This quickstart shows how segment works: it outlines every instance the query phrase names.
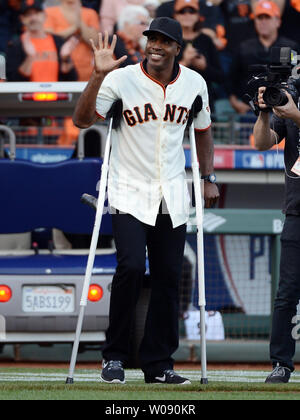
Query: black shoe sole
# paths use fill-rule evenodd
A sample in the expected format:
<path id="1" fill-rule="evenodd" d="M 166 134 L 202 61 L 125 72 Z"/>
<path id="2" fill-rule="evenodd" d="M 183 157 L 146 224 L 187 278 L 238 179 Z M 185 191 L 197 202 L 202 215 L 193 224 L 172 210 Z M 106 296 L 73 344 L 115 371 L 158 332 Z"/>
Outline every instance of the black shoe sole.
<path id="1" fill-rule="evenodd" d="M 289 380 L 278 380 L 274 379 L 276 380 L 267 380 L 266 379 L 265 384 L 285 384 L 289 383 Z"/>
<path id="2" fill-rule="evenodd" d="M 122 382 L 120 379 L 107 380 L 102 377 L 102 375 L 100 375 L 100 380 L 105 383 L 110 384 L 124 384 L 126 383 L 125 378 Z"/>
<path id="3" fill-rule="evenodd" d="M 146 384 L 152 384 L 169 385 L 191 385 L 191 381 L 189 380 L 185 380 L 184 382 L 178 383 L 163 382 L 159 381 L 145 381 Z"/>

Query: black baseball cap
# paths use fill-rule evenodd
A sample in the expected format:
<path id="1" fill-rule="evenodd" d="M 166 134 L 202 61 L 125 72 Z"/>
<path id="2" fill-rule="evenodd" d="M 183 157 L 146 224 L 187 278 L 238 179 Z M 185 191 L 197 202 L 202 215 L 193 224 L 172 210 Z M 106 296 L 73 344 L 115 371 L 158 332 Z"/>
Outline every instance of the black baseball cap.
<path id="1" fill-rule="evenodd" d="M 41 2 L 37 0 L 31 1 L 33 0 L 26 0 L 22 2 L 20 13 L 21 11 L 21 15 L 22 14 L 26 13 L 28 10 L 32 10 L 33 9 L 39 11 L 43 11 L 43 7 L 42 2 Z"/>
<path id="2" fill-rule="evenodd" d="M 151 33 L 156 32 L 160 33 L 170 38 L 175 41 L 181 46 L 182 46 L 183 40 L 182 29 L 180 23 L 174 19 L 167 17 L 161 17 L 154 19 L 151 23 L 149 29 L 143 32 L 144 36 L 149 36 Z"/>

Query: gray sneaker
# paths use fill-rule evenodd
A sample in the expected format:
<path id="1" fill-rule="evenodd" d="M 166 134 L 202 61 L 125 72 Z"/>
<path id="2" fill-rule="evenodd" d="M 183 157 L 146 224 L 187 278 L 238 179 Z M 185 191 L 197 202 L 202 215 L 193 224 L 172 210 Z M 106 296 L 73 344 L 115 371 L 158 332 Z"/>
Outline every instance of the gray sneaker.
<path id="1" fill-rule="evenodd" d="M 115 361 L 113 360 L 109 361 L 103 360 L 102 365 L 102 370 L 100 378 L 101 380 L 102 381 L 106 383 L 125 384 L 125 376 L 123 367 L 123 363 L 120 361 Z"/>
<path id="2" fill-rule="evenodd" d="M 285 367 L 280 366 L 280 365 L 278 362 L 276 366 L 270 375 L 267 378 L 265 382 L 266 383 L 288 383 L 290 379 L 291 374 L 291 370 Z"/>

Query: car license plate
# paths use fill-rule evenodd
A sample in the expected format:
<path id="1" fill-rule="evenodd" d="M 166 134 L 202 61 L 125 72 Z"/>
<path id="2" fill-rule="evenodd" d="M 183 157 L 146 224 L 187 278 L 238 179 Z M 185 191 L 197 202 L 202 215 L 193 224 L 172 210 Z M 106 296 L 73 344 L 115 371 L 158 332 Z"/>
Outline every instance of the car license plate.
<path id="1" fill-rule="evenodd" d="M 48 313 L 70 313 L 74 312 L 75 308 L 75 291 L 74 287 L 68 286 L 61 287 L 57 286 L 24 286 L 22 296 L 22 310 L 25 312 Z"/>

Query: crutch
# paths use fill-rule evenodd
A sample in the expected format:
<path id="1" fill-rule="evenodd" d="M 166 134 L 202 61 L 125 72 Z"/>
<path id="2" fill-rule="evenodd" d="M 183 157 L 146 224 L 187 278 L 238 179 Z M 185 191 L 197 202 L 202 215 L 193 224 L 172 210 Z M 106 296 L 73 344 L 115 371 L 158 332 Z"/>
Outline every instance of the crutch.
<path id="1" fill-rule="evenodd" d="M 98 202 L 93 232 L 89 254 L 83 286 L 80 304 L 80 309 L 72 352 L 72 353 L 68 376 L 66 380 L 66 384 L 74 384 L 74 372 L 77 359 L 78 350 L 82 328 L 85 310 L 87 305 L 89 288 L 94 264 L 95 257 L 99 236 L 106 195 L 106 191 L 108 172 L 109 159 L 111 143 L 111 136 L 113 119 L 111 117 L 109 124 L 108 134 L 107 137 L 103 162 L 101 170 L 100 189 L 99 188 Z"/>
<path id="2" fill-rule="evenodd" d="M 205 292 L 205 282 L 204 259 L 203 221 L 203 211 L 201 187 L 199 168 L 199 164 L 197 156 L 196 144 L 194 126 L 193 122 L 190 127 L 189 132 L 191 151 L 191 157 L 193 178 L 195 195 L 196 216 L 197 226 L 197 254 L 198 276 L 199 301 L 200 311 L 200 323 L 201 345 L 201 365 L 202 373 L 201 384 L 208 384 L 207 371 L 206 335 L 205 310 L 206 303 Z"/>

